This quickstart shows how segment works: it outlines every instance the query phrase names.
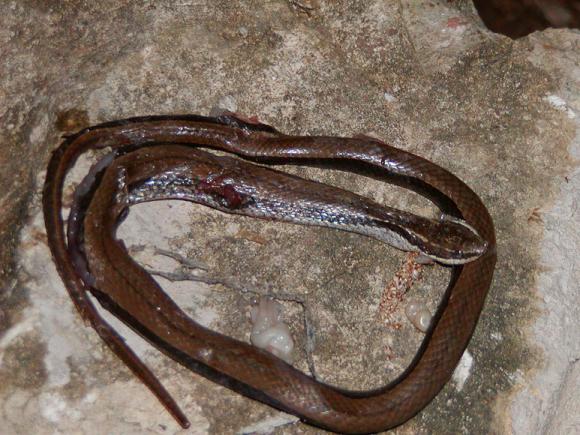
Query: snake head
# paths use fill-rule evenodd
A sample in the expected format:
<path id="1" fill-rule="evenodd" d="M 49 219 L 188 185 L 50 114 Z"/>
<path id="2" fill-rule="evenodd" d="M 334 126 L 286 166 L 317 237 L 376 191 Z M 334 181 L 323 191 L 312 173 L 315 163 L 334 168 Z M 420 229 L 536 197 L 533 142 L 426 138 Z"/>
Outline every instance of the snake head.
<path id="1" fill-rule="evenodd" d="M 423 254 L 443 264 L 450 265 L 458 265 L 467 263 L 477 259 L 487 251 L 488 243 L 479 235 L 477 231 L 463 220 L 444 215 L 440 221 L 430 221 L 421 223 L 413 228 L 416 239 L 417 245 Z"/>
<path id="2" fill-rule="evenodd" d="M 488 244 L 478 233 L 474 228 L 461 219 L 445 216 L 439 221 L 415 215 L 412 215 L 412 219 L 405 219 L 404 223 L 397 224 L 381 222 L 393 232 L 397 233 L 406 242 L 397 244 L 401 249 L 409 251 L 416 251 L 429 258 L 445 265 L 461 265 L 475 260 L 484 254 L 487 250 Z"/>

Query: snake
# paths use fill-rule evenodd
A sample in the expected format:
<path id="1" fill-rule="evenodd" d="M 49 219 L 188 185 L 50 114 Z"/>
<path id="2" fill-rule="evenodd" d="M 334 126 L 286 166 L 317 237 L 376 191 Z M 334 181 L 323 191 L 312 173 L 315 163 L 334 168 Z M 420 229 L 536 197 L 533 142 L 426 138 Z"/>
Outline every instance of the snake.
<path id="1" fill-rule="evenodd" d="M 392 429 L 411 419 L 431 402 L 449 380 L 474 332 L 492 281 L 497 256 L 494 225 L 489 212 L 477 194 L 452 173 L 430 161 L 370 137 L 298 136 L 284 134 L 268 125 L 228 113 L 215 117 L 195 115 L 149 116 L 119 120 L 88 127 L 68 137 L 53 151 L 48 165 L 42 200 L 48 244 L 57 270 L 81 318 L 94 329 L 108 347 L 145 384 L 183 428 L 189 427 L 189 420 L 164 386 L 99 312 L 93 299 L 178 363 L 215 382 L 248 397 L 299 417 L 305 423 L 338 433 L 371 433 Z M 415 251 L 451 268 L 451 279 L 418 351 L 406 370 L 390 383 L 370 391 L 350 391 L 316 380 L 266 351 L 201 326 L 180 309 L 147 272 L 131 258 L 122 241 L 116 238 L 116 230 L 132 204 L 163 199 L 180 199 L 199 203 L 229 213 L 356 232 L 408 251 Z M 441 210 L 441 219 L 426 218 L 378 204 L 372 200 L 332 186 L 294 176 L 268 166 L 301 164 L 361 174 L 413 190 L 431 200 Z M 79 156 L 90 150 L 109 149 L 110 153 L 92 168 L 76 190 L 66 226 L 62 215 L 65 178 Z M 217 156 L 208 149 L 230 154 Z"/>

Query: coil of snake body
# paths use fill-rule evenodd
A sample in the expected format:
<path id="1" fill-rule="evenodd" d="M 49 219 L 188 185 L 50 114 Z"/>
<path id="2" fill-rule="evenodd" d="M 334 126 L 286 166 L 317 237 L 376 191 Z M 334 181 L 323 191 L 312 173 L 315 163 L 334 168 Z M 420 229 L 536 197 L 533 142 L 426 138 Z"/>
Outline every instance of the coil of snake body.
<path id="1" fill-rule="evenodd" d="M 135 118 L 93 126 L 67 138 L 54 152 L 49 163 L 43 195 L 43 206 L 48 242 L 58 271 L 81 317 L 94 328 L 107 345 L 142 380 L 184 428 L 190 424 L 182 411 L 157 379 L 98 312 L 88 294 L 174 360 L 212 380 L 242 394 L 292 414 L 313 425 L 341 433 L 370 433 L 394 428 L 414 416 L 432 400 L 450 378 L 473 333 L 492 280 L 496 258 L 493 221 L 479 197 L 457 177 L 432 162 L 372 139 L 285 135 L 264 124 L 248 122 L 227 114 L 217 118 L 188 115 Z M 199 202 L 227 212 L 307 224 L 321 225 L 359 232 L 407 250 L 416 250 L 453 268 L 451 281 L 415 358 L 403 374 L 385 387 L 365 392 L 351 392 L 321 383 L 261 349 L 206 329 L 192 320 L 165 294 L 148 273 L 130 258 L 122 243 L 115 238 L 115 231 L 127 208 L 134 203 L 174 197 Z M 435 221 L 384 207 L 343 190 L 288 175 L 230 157 L 219 157 L 203 152 L 200 147 L 218 149 L 258 163 L 297 163 L 330 166 L 367 175 L 412 189 L 431 199 L 447 217 L 442 221 Z M 77 188 L 66 231 L 62 215 L 62 198 L 65 176 L 80 155 L 90 149 L 111 148 L 114 152 L 97 164 Z"/>

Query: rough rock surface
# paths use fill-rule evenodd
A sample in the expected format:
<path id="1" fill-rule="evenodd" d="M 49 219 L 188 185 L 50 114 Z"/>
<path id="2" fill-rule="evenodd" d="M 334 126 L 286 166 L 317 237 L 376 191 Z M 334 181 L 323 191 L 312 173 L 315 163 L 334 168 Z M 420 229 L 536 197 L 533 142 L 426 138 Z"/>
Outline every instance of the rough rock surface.
<path id="1" fill-rule="evenodd" d="M 579 346 L 578 265 L 580 114 L 578 57 L 580 33 L 568 30 L 546 31 L 515 41 L 488 32 L 466 2 L 300 1 L 89 1 L 71 0 L 63 2 L 1 1 L 0 6 L 0 284 L 0 426 L 5 434 L 92 433 L 181 433 L 176 424 L 153 397 L 79 320 L 50 259 L 39 205 L 46 161 L 62 133 L 107 120 L 143 114 L 208 113 L 217 107 L 255 116 L 287 133 L 347 135 L 369 134 L 424 156 L 452 170 L 479 193 L 495 218 L 500 256 L 493 285 L 477 329 L 456 376 L 426 410 L 398 429 L 398 433 L 573 433 L 578 427 Z M 376 310 L 384 290 L 405 255 L 363 237 L 326 230 L 260 222 L 231 216 L 177 201 L 135 206 L 120 233 L 137 258 L 148 267 L 167 272 L 181 271 L 178 261 L 153 252 L 159 247 L 205 263 L 215 276 L 227 276 L 239 286 L 261 292 L 292 294 L 306 301 L 315 333 L 314 359 L 319 377 L 347 388 L 370 389 L 395 378 L 411 359 L 422 337 L 403 318 L 404 302 L 394 315 L 400 329 L 376 322 Z M 120 325 L 129 342 L 155 371 L 190 417 L 193 428 L 183 433 L 320 433 L 295 419 L 221 388 L 177 366 Z M 250 296 L 229 287 L 159 280 L 164 287 L 199 322 L 247 341 Z M 398 189 L 354 176 L 296 168 L 292 172 L 334 183 L 403 209 L 432 213 L 427 203 Z M 405 298 L 424 298 L 433 310 L 446 284 L 447 270 L 432 267 Z M 307 372 L 302 305 L 286 302 L 286 315 L 297 340 L 297 366 Z M 73 178 L 87 170 L 89 159 L 81 159 Z"/>

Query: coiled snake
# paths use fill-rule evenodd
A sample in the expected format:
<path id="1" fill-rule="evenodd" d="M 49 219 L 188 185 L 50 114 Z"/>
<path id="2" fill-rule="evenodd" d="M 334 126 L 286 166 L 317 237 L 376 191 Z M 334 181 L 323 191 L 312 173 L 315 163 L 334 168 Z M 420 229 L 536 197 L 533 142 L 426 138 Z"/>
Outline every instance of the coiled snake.
<path id="1" fill-rule="evenodd" d="M 491 283 L 496 260 L 495 237 L 492 219 L 478 196 L 457 177 L 431 162 L 373 139 L 285 135 L 264 124 L 247 122 L 229 114 L 216 118 L 189 115 L 133 118 L 94 126 L 66 139 L 53 153 L 48 168 L 43 197 L 43 205 L 48 241 L 57 269 L 83 319 L 90 324 L 113 351 L 147 385 L 184 428 L 190 423 L 158 380 L 98 312 L 86 293 L 91 292 L 100 303 L 170 357 L 204 376 L 245 395 L 296 415 L 310 424 L 338 432 L 351 433 L 377 432 L 398 426 L 416 414 L 433 399 L 449 379 L 473 333 Z M 227 212 L 300 223 L 328 226 L 369 235 L 402 249 L 418 251 L 453 268 L 452 279 L 417 355 L 405 372 L 387 386 L 368 392 L 349 392 L 316 381 L 267 352 L 209 330 L 194 322 L 164 293 L 147 272 L 129 257 L 122 243 L 115 238 L 115 231 L 127 208 L 133 203 L 174 197 L 198 202 Z M 430 198 L 441 210 L 446 219 L 435 221 L 385 207 L 351 193 L 228 157 L 219 157 L 200 151 L 199 147 L 219 149 L 259 163 L 297 163 L 336 166 L 343 170 L 359 172 L 410 188 Z M 61 212 L 64 178 L 80 154 L 90 149 L 110 147 L 114 152 L 97 164 L 78 188 L 69 220 L 67 237 Z"/>

